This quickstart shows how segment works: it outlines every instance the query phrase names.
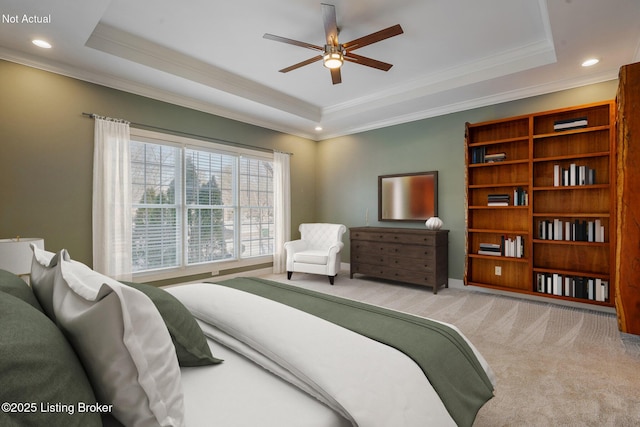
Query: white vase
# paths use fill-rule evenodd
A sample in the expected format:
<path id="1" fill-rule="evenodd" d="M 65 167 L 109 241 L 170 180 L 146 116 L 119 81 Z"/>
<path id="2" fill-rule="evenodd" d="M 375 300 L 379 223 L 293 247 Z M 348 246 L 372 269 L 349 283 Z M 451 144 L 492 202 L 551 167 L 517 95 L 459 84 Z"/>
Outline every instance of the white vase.
<path id="1" fill-rule="evenodd" d="M 443 222 L 440 218 L 436 217 L 430 217 L 425 223 L 426 228 L 430 230 L 438 230 L 443 226 Z"/>

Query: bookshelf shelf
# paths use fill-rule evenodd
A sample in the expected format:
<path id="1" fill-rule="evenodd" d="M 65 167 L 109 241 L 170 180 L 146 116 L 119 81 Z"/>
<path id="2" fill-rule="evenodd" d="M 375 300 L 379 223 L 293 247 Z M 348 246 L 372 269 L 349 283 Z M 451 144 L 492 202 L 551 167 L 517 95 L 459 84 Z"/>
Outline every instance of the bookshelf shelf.
<path id="1" fill-rule="evenodd" d="M 591 184 L 589 185 L 580 185 L 568 186 L 570 185 L 562 186 L 550 186 L 536 187 L 532 187 L 533 191 L 563 191 L 586 190 L 591 190 L 600 188 L 601 189 L 609 189 L 610 186 L 607 184 Z"/>
<path id="2" fill-rule="evenodd" d="M 528 206 L 511 206 L 513 205 L 505 206 L 492 206 L 482 205 L 479 205 L 475 206 L 469 206 L 469 209 L 490 210 L 524 210 L 528 208 Z"/>
<path id="3" fill-rule="evenodd" d="M 529 259 L 525 258 L 510 257 L 502 256 L 483 255 L 481 254 L 469 254 L 469 257 L 474 258 L 484 259 L 491 260 L 497 260 L 510 262 L 529 263 Z"/>
<path id="4" fill-rule="evenodd" d="M 467 231 L 475 233 L 498 234 L 499 235 L 512 234 L 520 234 L 520 235 L 529 233 L 528 232 L 528 230 L 506 230 L 486 229 L 470 229 Z"/>
<path id="5" fill-rule="evenodd" d="M 537 239 L 534 239 L 533 242 L 535 244 L 546 244 L 555 245 L 588 246 L 609 246 L 609 242 L 590 242 L 586 241 L 564 240 Z"/>
<path id="6" fill-rule="evenodd" d="M 491 162 L 470 164 L 469 167 L 474 168 L 492 167 L 499 166 L 506 166 L 513 165 L 524 164 L 528 163 L 528 160 L 524 159 L 526 160 L 507 160 Z"/>
<path id="7" fill-rule="evenodd" d="M 533 217 L 566 217 L 597 218 L 607 218 L 611 216 L 607 213 L 577 212 L 566 213 L 556 212 L 551 212 L 549 213 L 532 213 Z"/>
<path id="8" fill-rule="evenodd" d="M 490 188 L 511 187 L 517 187 L 521 186 L 522 187 L 527 186 L 530 184 L 526 181 L 524 182 L 507 183 L 485 184 L 469 185 L 469 188 L 473 189 L 484 188 Z"/>
<path id="9" fill-rule="evenodd" d="M 552 138 L 556 138 L 560 136 L 573 135 L 588 133 L 606 131 L 608 131 L 612 128 L 608 125 L 603 126 L 595 126 L 587 128 L 570 130 L 561 132 L 557 132 L 542 134 L 537 134 L 533 135 L 534 140 L 535 139 Z"/>
<path id="10" fill-rule="evenodd" d="M 593 157 L 609 157 L 609 152 L 593 152 L 595 153 L 590 153 L 567 155 L 555 156 L 545 157 L 541 157 L 533 159 L 533 163 L 542 162 L 550 162 L 548 161 L 554 162 L 566 160 L 583 159 Z"/>
<path id="11" fill-rule="evenodd" d="M 467 259 L 465 273 L 465 284 L 602 305 L 613 306 L 615 298 L 614 279 L 615 247 L 615 147 L 615 104 L 609 101 L 474 124 L 466 123 L 465 152 L 467 171 L 466 193 L 467 221 Z M 520 257 L 477 254 L 480 248 L 494 247 L 517 237 L 522 243 Z M 509 198 L 508 206 L 488 206 L 488 201 L 504 200 L 507 194 Z M 526 194 L 526 203 L 515 207 L 513 201 L 520 192 Z M 500 156 L 502 160 L 491 163 L 484 161 Z"/>

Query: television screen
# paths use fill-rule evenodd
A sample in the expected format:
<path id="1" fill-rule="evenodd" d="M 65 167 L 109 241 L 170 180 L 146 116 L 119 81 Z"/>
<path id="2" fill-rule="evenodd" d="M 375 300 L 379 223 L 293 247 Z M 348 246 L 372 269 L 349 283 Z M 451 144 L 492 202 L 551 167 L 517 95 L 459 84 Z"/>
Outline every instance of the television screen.
<path id="1" fill-rule="evenodd" d="M 437 198 L 438 176 L 437 171 L 378 176 L 378 211 L 379 221 L 424 221 L 433 216 L 438 216 L 437 207 Z"/>

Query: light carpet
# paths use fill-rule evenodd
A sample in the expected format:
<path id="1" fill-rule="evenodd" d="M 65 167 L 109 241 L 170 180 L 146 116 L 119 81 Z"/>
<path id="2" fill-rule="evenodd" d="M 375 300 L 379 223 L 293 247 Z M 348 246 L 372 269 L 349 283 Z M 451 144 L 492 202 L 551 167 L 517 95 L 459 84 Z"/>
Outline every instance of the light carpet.
<path id="1" fill-rule="evenodd" d="M 491 426 L 640 426 L 640 337 L 618 332 L 616 316 L 612 314 L 533 301 L 464 289 L 441 288 L 435 296 L 432 289 L 396 283 L 359 278 L 349 279 L 349 272 L 342 271 L 332 287 L 325 276 L 295 273 L 290 281 L 284 274 L 261 276 L 268 279 L 389 308 L 454 324 L 470 339 L 488 361 L 497 376 L 495 396 L 480 411 L 473 425 L 478 427 Z"/>

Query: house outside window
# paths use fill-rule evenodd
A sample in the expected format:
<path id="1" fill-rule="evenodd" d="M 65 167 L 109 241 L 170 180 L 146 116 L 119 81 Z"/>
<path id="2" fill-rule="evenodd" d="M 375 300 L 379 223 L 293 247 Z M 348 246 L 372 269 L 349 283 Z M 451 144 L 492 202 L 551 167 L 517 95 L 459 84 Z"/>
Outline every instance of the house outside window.
<path id="1" fill-rule="evenodd" d="M 152 137 L 131 134 L 132 210 L 132 255 L 133 273 L 146 273 L 172 269 L 187 269 L 196 272 L 216 269 L 215 263 L 248 261 L 273 255 L 274 235 L 273 159 L 266 153 L 155 133 Z"/>

